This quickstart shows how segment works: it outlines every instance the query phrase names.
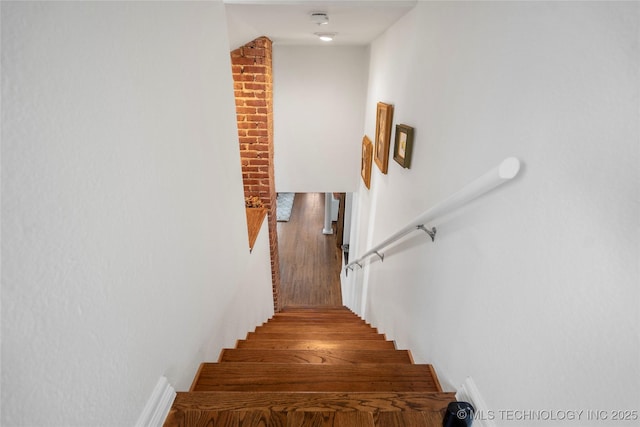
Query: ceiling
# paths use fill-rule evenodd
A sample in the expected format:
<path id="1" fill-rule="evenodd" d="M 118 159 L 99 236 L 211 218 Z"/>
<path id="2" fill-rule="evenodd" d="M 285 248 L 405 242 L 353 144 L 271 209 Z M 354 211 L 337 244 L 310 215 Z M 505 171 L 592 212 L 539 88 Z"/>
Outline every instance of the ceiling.
<path id="1" fill-rule="evenodd" d="M 275 45 L 364 45 L 368 44 L 414 7 L 417 1 L 391 0 L 319 1 L 307 0 L 224 0 L 227 18 L 230 46 L 231 51 L 261 36 L 268 36 Z M 321 26 L 311 22 L 311 12 L 326 12 L 329 17 L 329 23 Z M 321 42 L 314 32 L 331 32 L 337 34 L 332 42 Z"/>

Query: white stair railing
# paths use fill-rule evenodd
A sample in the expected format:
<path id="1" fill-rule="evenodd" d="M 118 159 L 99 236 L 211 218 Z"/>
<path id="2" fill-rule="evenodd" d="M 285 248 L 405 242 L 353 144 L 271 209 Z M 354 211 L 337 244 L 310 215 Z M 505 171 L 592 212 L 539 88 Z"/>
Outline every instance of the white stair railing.
<path id="1" fill-rule="evenodd" d="M 381 251 L 401 238 L 414 231 L 419 230 L 425 231 L 434 241 L 437 229 L 433 227 L 429 228 L 425 225 L 430 223 L 435 219 L 452 211 L 514 178 L 520 171 L 520 160 L 514 157 L 510 157 L 505 159 L 496 167 L 475 180 L 441 202 L 421 214 L 405 226 L 365 252 L 358 258 L 345 266 L 345 273 L 357 266 L 363 269 L 363 261 L 374 254 L 384 261 L 384 255 Z"/>

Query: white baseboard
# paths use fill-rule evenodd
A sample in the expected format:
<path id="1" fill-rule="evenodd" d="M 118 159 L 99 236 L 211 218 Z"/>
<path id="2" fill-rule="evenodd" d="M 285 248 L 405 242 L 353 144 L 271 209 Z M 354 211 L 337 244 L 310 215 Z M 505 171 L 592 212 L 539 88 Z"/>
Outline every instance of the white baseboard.
<path id="1" fill-rule="evenodd" d="M 456 395 L 456 401 L 464 401 L 472 404 L 475 410 L 475 414 L 473 422 L 473 427 L 497 427 L 493 419 L 493 413 L 488 410 L 487 406 L 478 389 L 475 383 L 471 377 L 467 377 L 463 384 L 458 389 Z"/>
<path id="2" fill-rule="evenodd" d="M 137 427 L 162 427 L 176 396 L 176 393 L 174 389 L 169 383 L 167 379 L 163 376 L 159 380 L 155 387 L 140 416 L 135 425 Z"/>

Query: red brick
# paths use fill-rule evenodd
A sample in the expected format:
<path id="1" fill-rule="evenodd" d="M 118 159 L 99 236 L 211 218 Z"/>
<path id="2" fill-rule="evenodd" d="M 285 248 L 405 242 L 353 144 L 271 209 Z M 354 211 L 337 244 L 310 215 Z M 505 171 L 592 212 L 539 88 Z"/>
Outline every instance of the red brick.
<path id="1" fill-rule="evenodd" d="M 254 100 L 245 100 L 244 104 L 247 106 L 252 107 L 266 107 L 267 105 L 267 101 L 264 99 L 256 99 Z"/>
<path id="2" fill-rule="evenodd" d="M 234 81 L 241 82 L 244 84 L 249 83 L 255 82 L 255 74 L 249 73 L 245 73 L 243 72 L 238 75 L 234 75 Z"/>
<path id="3" fill-rule="evenodd" d="M 244 53 L 245 57 L 265 57 L 266 51 L 264 47 L 260 46 L 248 45 L 250 46 L 245 46 Z"/>
<path id="4" fill-rule="evenodd" d="M 257 151 L 253 151 L 247 150 L 241 152 L 241 158 L 244 159 L 252 159 L 259 158 L 259 154 Z"/>
<path id="5" fill-rule="evenodd" d="M 249 99 L 258 98 L 262 98 L 261 94 L 262 93 L 251 90 L 243 90 L 238 96 L 242 98 L 251 98 Z"/>
<path id="6" fill-rule="evenodd" d="M 268 136 L 268 131 L 264 129 L 251 129 L 246 132 L 248 132 L 247 135 L 250 136 L 260 137 L 261 136 Z"/>
<path id="7" fill-rule="evenodd" d="M 268 121 L 268 116 L 266 115 L 260 115 L 257 114 L 253 115 L 248 115 L 247 118 L 248 121 L 259 123 L 267 123 Z"/>
<path id="8" fill-rule="evenodd" d="M 253 107 L 239 106 L 241 107 L 236 107 L 236 110 L 237 114 L 256 114 L 258 109 L 254 107 Z"/>
<path id="9" fill-rule="evenodd" d="M 244 84 L 243 82 L 244 89 L 249 90 L 251 90 L 263 92 L 267 89 L 265 83 L 257 82 L 245 82 Z"/>
<path id="10" fill-rule="evenodd" d="M 262 64 L 253 64 L 251 65 L 243 65 L 242 73 L 246 75 L 262 75 L 262 76 L 266 75 L 265 71 L 266 69 L 266 65 Z"/>
<path id="11" fill-rule="evenodd" d="M 269 179 L 269 175 L 268 173 L 260 172 L 253 172 L 248 174 L 249 178 L 264 179 Z M 256 167 L 258 166 L 250 165 L 252 166 L 247 166 L 250 167 Z"/>
<path id="12" fill-rule="evenodd" d="M 232 58 L 233 64 L 247 66 L 251 66 L 256 65 L 256 58 L 249 56 L 246 55 L 242 57 L 236 57 Z M 264 63 L 264 60 L 262 59 L 261 63 Z"/>
<path id="13" fill-rule="evenodd" d="M 255 124 L 252 123 L 247 121 L 238 121 L 238 129 L 250 129 L 255 127 Z"/>

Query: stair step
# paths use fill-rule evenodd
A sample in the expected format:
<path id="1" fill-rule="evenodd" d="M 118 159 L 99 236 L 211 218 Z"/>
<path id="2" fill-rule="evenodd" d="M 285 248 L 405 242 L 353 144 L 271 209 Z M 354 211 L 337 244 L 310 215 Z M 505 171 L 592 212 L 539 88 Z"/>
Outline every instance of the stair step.
<path id="1" fill-rule="evenodd" d="M 339 310 L 330 311 L 308 310 L 302 311 L 283 311 L 275 313 L 274 316 L 281 317 L 295 317 L 304 318 L 305 316 L 316 317 L 329 317 L 333 316 L 338 317 L 350 317 L 361 318 L 356 314 L 347 310 L 337 311 Z"/>
<path id="2" fill-rule="evenodd" d="M 272 350 L 250 349 L 224 349 L 220 356 L 219 362 L 266 363 L 303 363 L 326 364 L 382 363 L 411 364 L 412 360 L 409 351 L 405 350 Z"/>
<path id="3" fill-rule="evenodd" d="M 440 427 L 447 404 L 455 399 L 455 393 L 419 393 L 415 392 L 393 393 L 304 393 L 279 392 L 193 392 L 189 393 L 178 393 L 164 427 L 196 427 L 285 426 L 296 427 L 303 426 L 356 427 L 360 426 L 387 427 L 401 426 L 414 427 Z"/>
<path id="4" fill-rule="evenodd" d="M 282 324 L 286 325 L 291 324 L 301 324 L 305 325 L 310 324 L 331 324 L 344 325 L 365 326 L 369 327 L 371 326 L 362 319 L 356 317 L 348 318 L 329 317 L 325 318 L 313 317 L 306 316 L 303 318 L 277 317 L 273 317 L 263 324 Z"/>
<path id="5" fill-rule="evenodd" d="M 280 316 L 276 315 L 268 320 L 268 324 L 304 324 L 333 323 L 344 323 L 358 325 L 369 325 L 364 320 L 354 316 L 352 317 L 336 316 L 326 317 L 312 316 L 296 317 Z"/>
<path id="6" fill-rule="evenodd" d="M 327 391 L 350 392 L 383 391 L 395 392 L 408 391 L 437 392 L 441 390 L 433 369 L 430 365 L 398 364 L 371 364 L 349 365 L 249 363 L 203 363 L 191 391 Z"/>
<path id="7" fill-rule="evenodd" d="M 317 332 L 303 333 L 281 332 L 248 332 L 246 340 L 263 339 L 270 339 L 305 340 L 356 340 L 360 339 L 375 340 L 385 340 L 385 336 L 382 334 L 369 334 L 342 332 Z"/>
<path id="8" fill-rule="evenodd" d="M 304 309 L 299 309 L 297 310 L 285 310 L 273 313 L 276 316 L 302 316 L 306 315 L 329 316 L 333 315 L 340 316 L 348 316 L 359 317 L 357 314 L 347 309 L 322 310 Z"/>
<path id="9" fill-rule="evenodd" d="M 351 310 L 344 306 L 317 306 L 287 306 L 280 310 L 277 314 L 284 313 L 305 313 L 314 312 L 323 313 L 340 312 L 353 313 Z"/>
<path id="10" fill-rule="evenodd" d="M 216 411 L 180 410 L 172 409 L 164 425 L 166 427 L 263 427 L 267 426 L 306 427 L 438 427 L 442 425 L 443 413 L 434 411 L 426 412 L 387 412 L 373 413 L 355 411 L 343 412 L 320 412 L 316 411 L 298 412 L 277 412 L 244 410 L 234 411 Z"/>
<path id="11" fill-rule="evenodd" d="M 238 340 L 236 348 L 244 348 L 282 350 L 343 350 L 374 350 L 395 349 L 395 343 L 392 341 L 388 341 L 376 339 L 358 340 L 278 340 L 267 339 L 261 340 L 254 339 L 250 340 Z"/>
<path id="12" fill-rule="evenodd" d="M 446 409 L 448 403 L 456 400 L 454 392 L 372 392 L 350 393 L 328 392 L 321 393 L 317 392 L 302 393 L 296 392 L 229 392 L 205 391 L 201 392 L 177 392 L 173 407 L 180 410 L 220 411 L 253 410 L 281 412 L 290 411 L 307 411 L 316 410 L 325 412 L 336 411 L 357 411 L 368 412 L 391 411 L 440 411 Z"/>
<path id="13" fill-rule="evenodd" d="M 319 322 L 351 322 L 366 323 L 364 320 L 352 314 L 335 314 L 331 315 L 309 314 L 276 314 L 268 320 L 273 321 L 300 322 L 316 321 Z"/>
<path id="14" fill-rule="evenodd" d="M 297 333 L 330 332 L 342 331 L 343 332 L 365 332 L 373 334 L 377 334 L 378 333 L 377 329 L 365 324 L 359 325 L 347 323 L 324 323 L 310 324 L 302 324 L 298 323 L 292 324 L 284 324 L 268 323 L 255 328 L 255 332 L 293 332 Z"/>

